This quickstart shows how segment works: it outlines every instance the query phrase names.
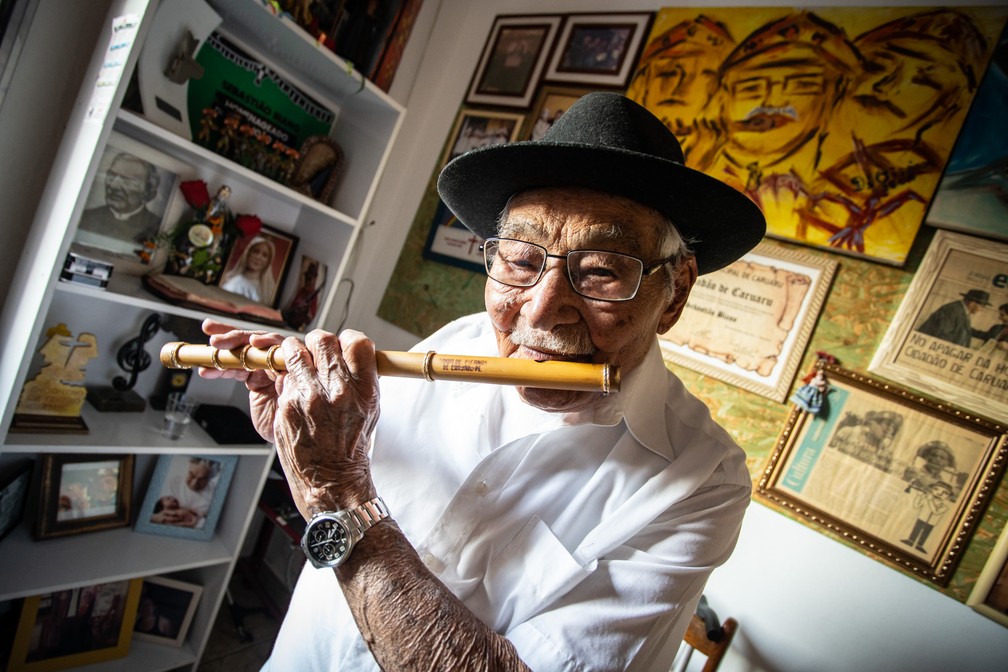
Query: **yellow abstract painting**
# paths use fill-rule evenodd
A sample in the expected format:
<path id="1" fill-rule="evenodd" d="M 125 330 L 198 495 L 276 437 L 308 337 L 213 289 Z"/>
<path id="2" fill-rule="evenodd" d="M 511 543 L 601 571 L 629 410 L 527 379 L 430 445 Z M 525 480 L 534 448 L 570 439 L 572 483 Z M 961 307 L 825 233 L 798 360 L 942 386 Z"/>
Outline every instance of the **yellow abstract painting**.
<path id="1" fill-rule="evenodd" d="M 687 164 L 731 184 L 754 200 L 766 213 L 769 236 L 901 266 L 916 236 L 1008 14 L 1008 7 L 946 8 L 733 8 L 667 8 L 659 10 L 627 93 L 657 115 L 682 141 Z"/>

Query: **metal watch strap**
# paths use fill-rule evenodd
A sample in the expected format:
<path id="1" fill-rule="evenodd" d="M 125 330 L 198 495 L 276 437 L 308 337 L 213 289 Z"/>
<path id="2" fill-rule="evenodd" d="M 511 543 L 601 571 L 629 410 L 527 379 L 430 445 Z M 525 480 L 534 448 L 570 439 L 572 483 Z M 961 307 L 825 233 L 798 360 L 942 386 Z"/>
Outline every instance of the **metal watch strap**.
<path id="1" fill-rule="evenodd" d="M 377 523 L 386 518 L 390 517 L 390 511 L 386 505 L 380 497 L 376 497 L 351 510 L 346 511 L 347 515 L 358 525 L 358 530 L 362 533 Z"/>

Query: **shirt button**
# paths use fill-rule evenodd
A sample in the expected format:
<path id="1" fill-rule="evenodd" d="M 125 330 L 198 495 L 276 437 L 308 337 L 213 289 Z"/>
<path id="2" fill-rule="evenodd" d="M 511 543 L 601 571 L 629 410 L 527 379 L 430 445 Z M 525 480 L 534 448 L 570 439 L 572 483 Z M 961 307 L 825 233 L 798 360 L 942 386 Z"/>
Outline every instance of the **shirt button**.
<path id="1" fill-rule="evenodd" d="M 481 496 L 485 496 L 489 490 L 489 486 L 485 480 L 480 480 L 482 481 L 477 482 L 474 489 L 477 495 Z"/>
<path id="2" fill-rule="evenodd" d="M 436 564 L 436 559 L 434 555 L 428 552 L 423 555 L 422 558 L 423 563 L 429 568 L 431 568 Z"/>

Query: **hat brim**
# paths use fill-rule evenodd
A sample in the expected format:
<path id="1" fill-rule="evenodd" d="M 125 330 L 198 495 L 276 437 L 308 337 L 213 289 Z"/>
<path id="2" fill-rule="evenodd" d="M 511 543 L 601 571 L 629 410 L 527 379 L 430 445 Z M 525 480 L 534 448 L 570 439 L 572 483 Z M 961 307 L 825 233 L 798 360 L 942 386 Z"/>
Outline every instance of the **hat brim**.
<path id="1" fill-rule="evenodd" d="M 695 254 L 699 273 L 705 274 L 729 265 L 754 247 L 764 236 L 766 228 L 765 218 L 759 208 L 744 194 L 708 175 L 667 159 L 612 147 L 587 146 L 582 144 L 537 141 L 503 144 L 475 149 L 454 159 L 445 166 L 438 179 L 438 191 L 443 201 L 466 227 L 483 238 L 495 236 L 497 220 L 511 196 L 530 189 L 549 187 L 581 187 L 622 196 L 650 207 L 665 215 L 689 242 Z"/>

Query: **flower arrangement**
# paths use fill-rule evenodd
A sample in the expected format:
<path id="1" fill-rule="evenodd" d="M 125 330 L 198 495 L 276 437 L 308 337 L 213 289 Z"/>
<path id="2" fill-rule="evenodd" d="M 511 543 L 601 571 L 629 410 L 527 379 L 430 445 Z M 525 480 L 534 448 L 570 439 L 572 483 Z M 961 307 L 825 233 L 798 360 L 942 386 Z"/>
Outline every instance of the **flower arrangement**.
<path id="1" fill-rule="evenodd" d="M 187 203 L 193 210 L 192 216 L 167 233 L 164 242 L 171 245 L 166 266 L 166 272 L 195 278 L 206 284 L 216 284 L 233 244 L 238 238 L 257 234 L 263 225 L 256 215 L 234 215 L 225 203 L 231 193 L 229 187 L 222 185 L 211 199 L 207 184 L 201 180 L 190 180 L 181 182 L 180 188 Z"/>

